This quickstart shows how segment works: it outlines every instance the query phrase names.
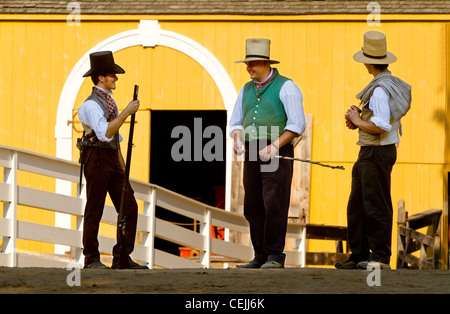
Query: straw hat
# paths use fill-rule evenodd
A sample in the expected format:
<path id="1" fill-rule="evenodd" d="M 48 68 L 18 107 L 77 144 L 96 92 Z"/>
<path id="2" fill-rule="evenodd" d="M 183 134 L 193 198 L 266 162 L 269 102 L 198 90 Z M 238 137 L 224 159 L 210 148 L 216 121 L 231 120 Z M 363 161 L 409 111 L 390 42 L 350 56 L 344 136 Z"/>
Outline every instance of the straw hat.
<path id="1" fill-rule="evenodd" d="M 267 61 L 271 64 L 276 64 L 280 61 L 270 60 L 270 45 L 271 41 L 269 39 L 259 38 L 251 38 L 246 40 L 246 56 L 244 60 L 235 61 L 239 63 L 260 60 Z"/>
<path id="2" fill-rule="evenodd" d="M 395 55 L 387 51 L 387 44 L 386 37 L 383 33 L 376 31 L 369 31 L 364 34 L 364 44 L 361 50 L 357 52 L 353 55 L 353 59 L 357 62 L 369 64 L 389 64 L 395 62 L 397 59 Z"/>
<path id="3" fill-rule="evenodd" d="M 90 59 L 91 69 L 82 76 L 87 77 L 96 74 L 121 74 L 125 73 L 124 69 L 119 66 L 120 65 L 115 64 L 112 52 L 110 51 L 102 51 L 98 52 L 90 53 Z"/>

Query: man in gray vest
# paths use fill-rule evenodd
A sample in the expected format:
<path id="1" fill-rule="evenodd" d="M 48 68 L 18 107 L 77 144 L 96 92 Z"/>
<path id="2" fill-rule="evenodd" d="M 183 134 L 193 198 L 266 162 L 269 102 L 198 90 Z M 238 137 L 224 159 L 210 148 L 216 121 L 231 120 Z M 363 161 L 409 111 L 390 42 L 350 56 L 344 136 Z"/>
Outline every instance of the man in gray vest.
<path id="1" fill-rule="evenodd" d="M 396 61 L 396 57 L 387 50 L 387 44 L 385 34 L 375 31 L 369 31 L 364 34 L 364 47 L 353 56 L 354 60 L 364 64 L 368 71 L 374 78 L 356 97 L 360 99 L 361 111 L 357 106 L 352 106 L 345 115 L 347 128 L 359 130 L 359 140 L 357 144 L 361 146 L 358 158 L 352 170 L 352 182 L 347 211 L 348 229 L 348 241 L 351 252 L 350 259 L 344 262 L 337 262 L 335 268 L 346 269 L 361 268 L 366 270 L 369 263 L 376 263 L 382 268 L 390 268 L 392 221 L 393 210 L 390 192 L 391 182 L 391 172 L 396 160 L 397 152 L 396 144 L 400 142 L 401 128 L 400 119 L 406 114 L 410 107 L 411 99 L 411 88 L 407 83 L 392 75 L 387 68 L 389 64 Z"/>
<path id="2" fill-rule="evenodd" d="M 109 268 L 100 261 L 98 237 L 99 226 L 103 211 L 106 196 L 108 192 L 117 212 L 119 212 L 124 178 L 124 170 L 125 166 L 119 143 L 121 138 L 118 132 L 127 117 L 139 110 L 139 100 L 131 101 L 125 109 L 119 114 L 117 106 L 111 95 L 116 86 L 117 74 L 126 73 L 123 69 L 115 63 L 111 51 L 103 51 L 90 54 L 90 60 L 91 68 L 83 77 L 90 76 L 94 84 L 91 94 L 78 110 L 79 117 L 85 131 L 84 139 L 88 144 L 82 151 L 82 156 L 86 181 L 86 189 L 87 199 L 84 216 L 83 235 L 83 252 L 85 259 L 85 268 Z M 134 193 L 130 186 L 128 190 L 126 212 L 127 221 L 126 244 L 129 255 L 133 251 L 136 232 L 138 206 L 134 197 Z M 117 234 L 117 243 L 112 250 L 113 256 L 112 268 L 118 268 L 118 264 L 121 244 Z M 136 263 L 129 258 L 128 268 L 139 269 L 147 268 Z"/>
<path id="3" fill-rule="evenodd" d="M 239 265 L 238 268 L 283 268 L 285 260 L 284 250 L 293 170 L 292 160 L 272 158 L 278 154 L 284 156 L 293 157 L 293 149 L 292 140 L 304 132 L 305 126 L 305 120 L 302 103 L 303 99 L 300 89 L 289 79 L 280 75 L 271 65 L 280 62 L 270 59 L 270 40 L 261 38 L 253 38 L 246 41 L 246 58 L 240 62 L 245 63 L 252 80 L 243 86 L 239 94 L 230 121 L 230 133 L 234 140 L 234 152 L 238 155 L 245 153 L 243 181 L 245 191 L 244 204 L 244 215 L 249 223 L 251 239 L 254 250 L 254 259 L 247 264 Z"/>

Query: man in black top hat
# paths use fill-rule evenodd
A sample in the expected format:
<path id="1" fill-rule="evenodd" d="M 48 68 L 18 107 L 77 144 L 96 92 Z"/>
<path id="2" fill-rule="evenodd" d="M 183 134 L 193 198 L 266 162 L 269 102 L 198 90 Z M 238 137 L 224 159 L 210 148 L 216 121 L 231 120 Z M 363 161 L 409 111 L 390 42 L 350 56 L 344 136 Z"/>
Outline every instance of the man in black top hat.
<path id="1" fill-rule="evenodd" d="M 100 261 L 98 234 L 100 221 L 102 216 L 106 196 L 108 192 L 117 212 L 119 212 L 123 185 L 125 164 L 120 149 L 121 138 L 118 131 L 128 116 L 136 112 L 139 108 L 139 100 L 131 101 L 123 111 L 119 114 L 117 106 L 111 96 L 112 90 L 116 89 L 117 74 L 126 73 L 119 65 L 115 64 L 111 51 L 103 51 L 90 54 L 90 60 L 91 68 L 83 77 L 90 76 L 94 84 L 91 94 L 77 111 L 85 132 L 85 139 L 88 144 L 82 151 L 82 156 L 86 181 L 86 188 L 87 200 L 85 208 L 83 231 L 83 252 L 85 259 L 85 268 L 109 268 Z M 133 251 L 136 232 L 138 206 L 134 197 L 134 193 L 130 185 L 128 189 L 126 212 L 127 221 L 126 244 L 129 255 Z M 117 243 L 113 249 L 113 257 L 112 268 L 118 268 L 118 264 L 121 244 L 119 235 L 117 233 Z M 138 264 L 129 258 L 128 268 L 139 269 L 148 269 Z"/>

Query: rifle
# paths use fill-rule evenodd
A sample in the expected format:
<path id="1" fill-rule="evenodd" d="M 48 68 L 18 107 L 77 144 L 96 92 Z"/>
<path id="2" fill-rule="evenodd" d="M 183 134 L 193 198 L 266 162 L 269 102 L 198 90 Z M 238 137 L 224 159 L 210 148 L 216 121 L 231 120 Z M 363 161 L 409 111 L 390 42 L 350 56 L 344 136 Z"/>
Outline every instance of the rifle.
<path id="1" fill-rule="evenodd" d="M 128 146 L 124 175 L 124 181 L 122 191 L 120 207 L 117 225 L 119 237 L 121 241 L 120 253 L 119 260 L 119 268 L 128 268 L 129 263 L 128 258 L 128 253 L 125 235 L 126 235 L 126 215 L 125 215 L 127 203 L 126 197 L 127 198 L 129 183 L 129 175 L 132 149 L 133 145 L 133 138 L 135 118 L 135 112 L 131 116 L 131 117 Z M 140 86 L 136 85 L 134 87 L 133 101 L 137 100 L 139 87 Z"/>

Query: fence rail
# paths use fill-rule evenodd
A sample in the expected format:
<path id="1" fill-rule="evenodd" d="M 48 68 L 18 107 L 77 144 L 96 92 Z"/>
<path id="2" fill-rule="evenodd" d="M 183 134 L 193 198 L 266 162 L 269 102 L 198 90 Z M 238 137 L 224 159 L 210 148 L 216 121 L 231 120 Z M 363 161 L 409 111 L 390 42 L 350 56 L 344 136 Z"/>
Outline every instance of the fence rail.
<path id="1" fill-rule="evenodd" d="M 77 163 L 5 146 L 0 146 L 0 165 L 3 169 L 4 180 L 0 185 L 0 200 L 3 204 L 3 216 L 0 220 L 0 237 L 4 237 L 0 255 L 0 266 L 39 267 L 66 267 L 68 262 L 24 252 L 18 252 L 16 248 L 18 239 L 30 240 L 70 246 L 73 253 L 72 259 L 81 265 L 83 264 L 82 246 L 82 230 L 85 199 L 84 182 L 76 196 L 65 195 L 36 188 L 18 185 L 18 171 L 28 172 L 55 179 L 55 186 L 60 182 L 78 183 L 80 170 Z M 248 246 L 214 238 L 211 234 L 211 226 L 216 226 L 245 233 L 249 232 L 247 222 L 243 216 L 207 205 L 153 184 L 131 179 L 136 199 L 143 201 L 143 210 L 138 216 L 137 229 L 143 233 L 142 243 L 136 244 L 131 258 L 140 261 L 152 268 L 156 266 L 167 268 L 211 268 L 211 255 L 221 256 L 243 261 L 247 261 L 253 259 L 253 249 Z M 52 212 L 72 215 L 76 219 L 75 228 L 65 228 L 18 220 L 17 210 L 19 205 L 47 210 Z M 288 226 L 287 237 L 296 239 L 296 251 L 286 251 L 286 264 L 300 266 L 305 266 L 306 238 L 306 228 L 304 224 L 290 223 Z M 199 261 L 180 257 L 154 248 L 155 236 L 199 251 Z M 157 218 L 154 213 L 157 206 L 196 220 L 200 226 L 198 233 Z M 113 225 L 117 223 L 117 214 L 113 206 L 105 205 L 102 222 Z M 110 254 L 116 239 L 99 236 L 99 249 L 101 253 Z"/>

